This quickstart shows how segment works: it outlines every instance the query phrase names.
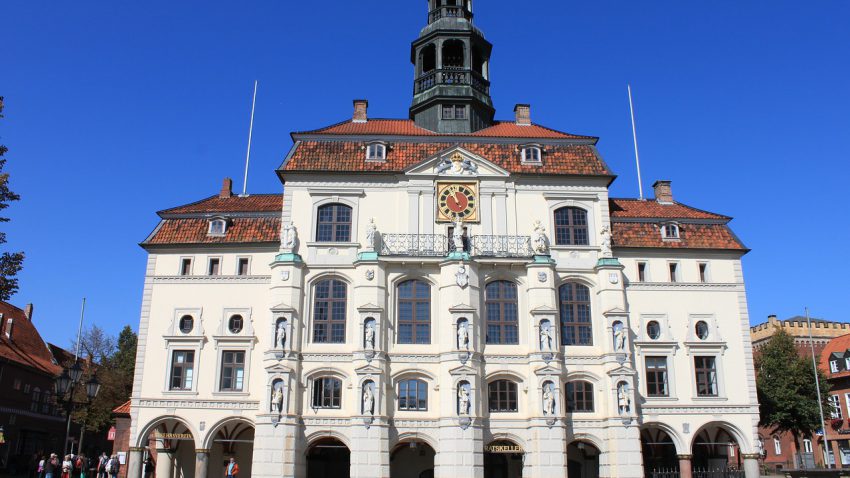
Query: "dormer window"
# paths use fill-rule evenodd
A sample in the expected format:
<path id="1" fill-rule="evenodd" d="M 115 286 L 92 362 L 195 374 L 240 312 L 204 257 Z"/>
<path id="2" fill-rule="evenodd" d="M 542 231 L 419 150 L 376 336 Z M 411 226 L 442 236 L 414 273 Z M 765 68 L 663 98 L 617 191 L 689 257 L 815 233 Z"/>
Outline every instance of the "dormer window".
<path id="1" fill-rule="evenodd" d="M 541 148 L 538 146 L 524 146 L 521 151 L 523 163 L 534 163 L 539 164 L 541 161 Z"/>
<path id="2" fill-rule="evenodd" d="M 679 227 L 676 223 L 666 223 L 661 226 L 661 233 L 663 239 L 680 239 Z"/>
<path id="3" fill-rule="evenodd" d="M 372 143 L 367 145 L 366 152 L 366 160 L 382 161 L 386 160 L 386 145 L 381 143 Z"/>
<path id="4" fill-rule="evenodd" d="M 850 358 L 845 358 L 845 368 L 846 370 L 850 370 Z"/>
<path id="5" fill-rule="evenodd" d="M 836 373 L 839 371 L 838 368 L 838 361 L 836 360 L 831 360 L 830 363 L 830 369 L 831 373 Z"/>
<path id="6" fill-rule="evenodd" d="M 226 220 L 222 218 L 214 218 L 209 221 L 209 227 L 208 234 L 215 236 L 221 236 L 225 235 L 226 229 Z"/>

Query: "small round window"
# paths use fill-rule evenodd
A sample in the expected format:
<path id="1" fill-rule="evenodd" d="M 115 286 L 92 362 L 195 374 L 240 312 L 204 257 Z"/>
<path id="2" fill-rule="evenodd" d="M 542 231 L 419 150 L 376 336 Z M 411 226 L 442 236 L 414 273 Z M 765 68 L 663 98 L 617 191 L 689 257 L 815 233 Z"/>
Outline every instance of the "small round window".
<path id="1" fill-rule="evenodd" d="M 193 317 L 189 315 L 185 315 L 180 318 L 179 324 L 179 328 L 182 333 L 187 334 L 191 332 L 193 328 Z"/>
<path id="2" fill-rule="evenodd" d="M 696 334 L 699 339 L 704 340 L 708 339 L 709 333 L 709 329 L 708 324 L 704 321 L 698 321 L 695 327 Z"/>
<path id="3" fill-rule="evenodd" d="M 243 317 L 240 315 L 234 315 L 229 319 L 228 328 L 231 333 L 237 334 L 241 332 L 243 328 Z"/>
<path id="4" fill-rule="evenodd" d="M 657 340 L 660 336 L 661 332 L 660 324 L 656 321 L 650 321 L 647 325 L 647 334 L 649 338 L 653 340 Z"/>

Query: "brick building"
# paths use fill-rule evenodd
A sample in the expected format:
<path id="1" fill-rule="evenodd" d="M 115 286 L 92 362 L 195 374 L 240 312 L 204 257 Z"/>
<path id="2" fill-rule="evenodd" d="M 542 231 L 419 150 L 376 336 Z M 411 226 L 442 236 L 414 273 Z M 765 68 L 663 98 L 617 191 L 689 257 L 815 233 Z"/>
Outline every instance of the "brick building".
<path id="1" fill-rule="evenodd" d="M 830 400 L 833 404 L 833 409 L 830 415 L 826 416 L 826 437 L 829 443 L 830 455 L 830 463 L 840 468 L 850 468 L 850 419 L 850 376 L 850 334 L 832 339 L 824 348 L 820 356 L 819 367 L 827 377 L 830 385 Z"/>

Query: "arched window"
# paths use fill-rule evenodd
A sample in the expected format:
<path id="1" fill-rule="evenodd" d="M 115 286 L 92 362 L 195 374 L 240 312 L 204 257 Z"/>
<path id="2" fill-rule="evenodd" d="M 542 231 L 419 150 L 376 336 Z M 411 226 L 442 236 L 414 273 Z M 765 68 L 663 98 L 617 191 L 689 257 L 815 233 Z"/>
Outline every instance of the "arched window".
<path id="1" fill-rule="evenodd" d="M 409 280 L 398 285 L 398 344 L 430 344 L 430 286 L 426 282 L 417 280 Z"/>
<path id="2" fill-rule="evenodd" d="M 487 328 L 486 339 L 486 344 L 518 344 L 518 325 L 517 288 L 515 284 L 508 281 L 495 281 L 488 284 L 485 289 L 486 324 Z"/>
<path id="3" fill-rule="evenodd" d="M 518 401 L 517 384 L 509 380 L 496 380 L 488 384 L 488 400 L 490 412 L 518 412 Z"/>
<path id="4" fill-rule="evenodd" d="M 582 345 L 587 346 L 592 345 L 592 330 L 590 296 L 589 288 L 581 284 L 575 283 L 565 283 L 559 289 L 559 297 L 560 307 L 559 311 L 562 335 L 562 344 L 567 345 Z"/>
<path id="5" fill-rule="evenodd" d="M 555 237 L 555 245 L 588 245 L 587 211 L 576 207 L 562 207 L 554 211 Z"/>
<path id="6" fill-rule="evenodd" d="M 415 411 L 427 411 L 427 385 L 424 381 L 416 379 L 408 379 L 399 382 L 398 391 L 398 410 Z"/>
<path id="7" fill-rule="evenodd" d="M 465 65 L 464 57 L 465 51 L 465 46 L 463 42 L 459 40 L 450 40 L 443 43 L 442 54 L 442 65 L 443 69 L 463 69 Z"/>
<path id="8" fill-rule="evenodd" d="M 566 383 L 566 389 L 567 411 L 571 413 L 585 413 L 594 411 L 594 406 L 593 387 L 592 383 L 585 381 L 572 381 Z"/>
<path id="9" fill-rule="evenodd" d="M 328 279 L 319 282 L 315 285 L 313 322 L 313 341 L 317 343 L 345 343 L 346 307 L 347 288 L 345 283 L 337 279 Z"/>
<path id="10" fill-rule="evenodd" d="M 316 242 L 350 242 L 351 238 L 352 212 L 352 208 L 343 204 L 334 203 L 325 205 L 319 207 L 317 213 L 317 223 Z"/>
<path id="11" fill-rule="evenodd" d="M 342 381 L 333 377 L 321 377 L 313 380 L 312 403 L 312 408 L 336 409 L 341 408 L 341 397 Z"/>
<path id="12" fill-rule="evenodd" d="M 386 160 L 386 145 L 379 143 L 372 143 L 367 146 L 366 159 L 371 160 Z"/>
<path id="13" fill-rule="evenodd" d="M 39 407 L 41 399 L 41 394 L 40 389 L 36 387 L 33 390 L 31 396 L 32 400 L 30 408 L 32 412 L 38 412 Z"/>

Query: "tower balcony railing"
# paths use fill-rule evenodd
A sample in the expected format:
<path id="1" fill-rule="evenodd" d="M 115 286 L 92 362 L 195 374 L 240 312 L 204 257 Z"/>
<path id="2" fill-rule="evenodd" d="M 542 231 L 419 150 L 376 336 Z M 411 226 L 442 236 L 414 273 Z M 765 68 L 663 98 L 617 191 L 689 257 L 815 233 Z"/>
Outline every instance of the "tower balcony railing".
<path id="1" fill-rule="evenodd" d="M 481 75 L 476 72 L 464 69 L 456 69 L 452 67 L 448 67 L 443 69 L 430 71 L 423 74 L 415 80 L 414 94 L 419 94 L 439 85 L 456 85 L 471 86 L 475 89 L 486 95 L 490 95 L 490 82 Z"/>
<path id="2" fill-rule="evenodd" d="M 436 257 L 445 257 L 451 252 L 456 252 L 453 241 L 445 235 L 433 234 L 382 234 L 381 239 L 380 256 Z M 463 251 L 475 257 L 516 258 L 529 258 L 533 256 L 529 236 L 485 235 L 478 235 L 463 239 Z"/>
<path id="3" fill-rule="evenodd" d="M 443 6 L 429 12 L 429 17 L 428 22 L 429 24 L 443 18 L 463 18 L 470 21 L 473 17 L 473 13 L 460 6 Z"/>

